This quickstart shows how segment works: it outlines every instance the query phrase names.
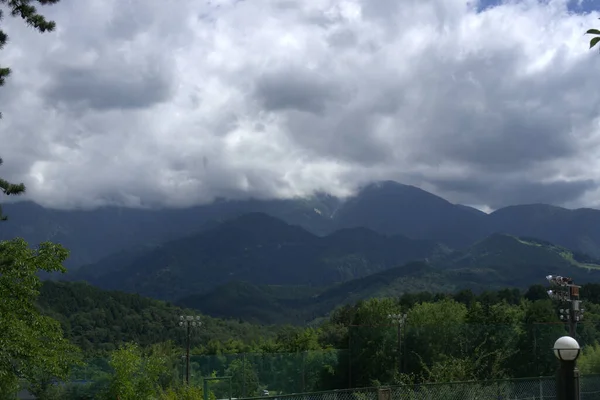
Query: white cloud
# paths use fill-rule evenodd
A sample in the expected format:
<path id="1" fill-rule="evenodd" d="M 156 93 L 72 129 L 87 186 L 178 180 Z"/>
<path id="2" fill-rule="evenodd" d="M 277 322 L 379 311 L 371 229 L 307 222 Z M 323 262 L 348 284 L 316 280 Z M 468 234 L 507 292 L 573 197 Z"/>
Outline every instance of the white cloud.
<path id="1" fill-rule="evenodd" d="M 0 103 L 5 118 L 0 123 L 1 154 L 5 161 L 1 174 L 28 185 L 28 197 L 46 206 L 65 207 L 107 204 L 183 206 L 209 201 L 215 196 L 294 196 L 321 190 L 343 195 L 371 179 L 392 179 L 421 186 L 456 201 L 493 207 L 510 203 L 540 201 L 571 205 L 598 205 L 600 111 L 600 56 L 588 50 L 584 30 L 595 25 L 600 13 L 580 15 L 569 12 L 566 0 L 552 0 L 542 4 L 532 0 L 514 1 L 478 12 L 478 3 L 453 0 L 271 0 L 234 1 L 154 0 L 64 0 L 43 11 L 57 22 L 58 32 L 41 35 L 14 19 L 4 21 L 11 41 L 2 52 L 2 62 L 15 71 L 0 93 Z"/>

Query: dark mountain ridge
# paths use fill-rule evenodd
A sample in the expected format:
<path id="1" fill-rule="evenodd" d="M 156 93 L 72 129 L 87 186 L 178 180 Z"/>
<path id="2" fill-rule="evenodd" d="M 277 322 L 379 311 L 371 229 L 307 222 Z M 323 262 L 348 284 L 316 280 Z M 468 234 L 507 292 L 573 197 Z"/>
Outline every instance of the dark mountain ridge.
<path id="1" fill-rule="evenodd" d="M 426 239 L 438 241 L 453 247 L 463 247 L 468 245 L 487 234 L 489 230 L 486 226 L 486 214 L 474 212 L 468 207 L 455 205 L 442 198 L 418 188 L 389 181 L 367 185 L 358 195 L 347 200 L 336 214 L 333 223 L 337 229 L 358 226 L 369 228 L 377 232 L 390 235 L 397 234 L 402 234 L 411 238 Z"/>
<path id="2" fill-rule="evenodd" d="M 387 235 L 402 235 L 409 238 L 433 240 L 457 249 L 463 249 L 495 232 L 543 239 L 595 257 L 600 257 L 600 211 L 593 209 L 570 210 L 554 206 L 539 204 L 509 206 L 488 214 L 466 206 L 453 204 L 419 188 L 390 181 L 385 181 L 366 186 L 354 196 L 344 200 L 322 193 L 306 198 L 279 200 L 218 200 L 211 204 L 183 209 L 167 209 L 149 210 L 106 207 L 88 211 L 80 210 L 65 211 L 46 209 L 30 202 L 12 203 L 3 206 L 10 220 L 0 225 L 0 240 L 20 236 L 32 243 L 50 240 L 64 244 L 72 252 L 66 266 L 73 268 L 96 262 L 112 254 L 137 248 L 147 248 L 205 231 L 223 221 L 252 212 L 262 212 L 294 225 L 299 225 L 314 235 L 323 236 L 343 228 L 363 227 Z"/>
<path id="3" fill-rule="evenodd" d="M 570 276 L 580 284 L 600 281 L 600 260 L 593 260 L 589 257 L 583 262 L 576 260 L 573 253 L 565 248 L 535 239 L 529 239 L 500 234 L 494 234 L 465 250 L 452 252 L 441 256 L 430 262 L 412 262 L 344 282 L 318 288 L 272 286 L 240 281 L 231 281 L 206 293 L 182 297 L 177 303 L 183 306 L 194 308 L 216 317 L 240 318 L 251 322 L 264 323 L 297 323 L 304 324 L 324 316 L 338 306 L 374 297 L 398 297 L 405 293 L 428 292 L 447 293 L 468 289 L 476 293 L 509 287 L 524 289 L 534 284 L 543 283 L 547 274 Z"/>
<path id="4" fill-rule="evenodd" d="M 231 281 L 246 281 L 254 284 L 322 286 L 364 276 L 415 260 L 439 257 L 449 250 L 433 241 L 409 239 L 398 235 L 388 237 L 363 228 L 342 230 L 326 237 L 316 236 L 297 226 L 293 226 L 263 213 L 253 213 L 236 218 L 204 232 L 158 246 L 136 258 L 124 253 L 123 263 L 113 257 L 84 267 L 67 275 L 69 280 L 84 280 L 103 288 L 137 292 L 150 297 L 169 300 L 174 300 L 184 296 L 202 293 Z"/>

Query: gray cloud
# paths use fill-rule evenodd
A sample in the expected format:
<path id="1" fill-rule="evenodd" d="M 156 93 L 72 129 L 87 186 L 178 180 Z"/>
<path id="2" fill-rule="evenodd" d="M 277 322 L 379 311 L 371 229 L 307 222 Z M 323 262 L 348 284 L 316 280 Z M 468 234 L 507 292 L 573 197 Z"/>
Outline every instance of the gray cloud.
<path id="1" fill-rule="evenodd" d="M 156 61 L 149 59 L 141 66 L 111 65 L 103 71 L 96 68 L 82 68 L 66 67 L 58 69 L 52 78 L 52 82 L 45 92 L 47 101 L 57 104 L 62 103 L 66 108 L 81 106 L 101 110 L 146 108 L 169 99 L 171 89 L 169 76 L 163 72 L 162 68 L 156 65 Z"/>
<path id="2" fill-rule="evenodd" d="M 273 71 L 257 78 L 255 96 L 260 99 L 263 107 L 268 111 L 297 110 L 317 114 L 322 114 L 327 112 L 328 103 L 341 100 L 342 90 L 333 81 L 317 72 L 301 68 L 290 68 L 285 70 Z"/>
<path id="3" fill-rule="evenodd" d="M 392 179 L 423 187 L 453 201 L 495 207 L 513 203 L 545 202 L 572 206 L 599 205 L 600 95 L 596 86 L 600 57 L 588 50 L 583 31 L 597 22 L 598 12 L 583 15 L 571 14 L 561 0 L 546 3 L 512 2 L 478 12 L 477 5 L 454 0 L 362 0 L 339 2 L 301 1 L 169 1 L 66 0 L 45 9 L 60 27 L 55 33 L 40 35 L 13 18 L 4 21 L 12 40 L 2 52 L 2 59 L 15 73 L 0 91 L 0 102 L 5 118 L 0 121 L 2 176 L 28 184 L 28 198 L 52 207 L 93 206 L 105 204 L 185 206 L 209 201 L 216 197 L 280 197 L 309 194 L 317 189 L 344 196 L 369 180 Z"/>
<path id="4" fill-rule="evenodd" d="M 467 181 L 465 180 L 455 181 L 449 180 L 432 182 L 438 191 L 457 194 L 465 202 L 471 202 L 475 204 L 485 204 L 493 209 L 516 204 L 528 204 L 547 203 L 550 198 L 557 204 L 566 204 L 578 199 L 587 192 L 596 188 L 598 184 L 592 180 L 541 182 L 528 182 L 517 179 L 504 179 L 500 177 L 490 177 L 486 180 L 478 178 Z"/>

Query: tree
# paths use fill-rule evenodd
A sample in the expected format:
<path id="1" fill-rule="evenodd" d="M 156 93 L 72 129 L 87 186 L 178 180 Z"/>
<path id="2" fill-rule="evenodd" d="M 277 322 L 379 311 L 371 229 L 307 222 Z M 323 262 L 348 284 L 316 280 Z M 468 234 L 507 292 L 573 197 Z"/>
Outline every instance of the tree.
<path id="1" fill-rule="evenodd" d="M 583 374 L 596 374 L 600 373 L 600 346 L 597 342 L 589 346 L 585 347 L 582 352 L 582 353 L 577 362 L 579 370 Z"/>
<path id="2" fill-rule="evenodd" d="M 10 11 L 10 15 L 14 17 L 21 17 L 27 24 L 40 32 L 46 32 L 55 30 L 55 22 L 46 20 L 31 3 L 35 3 L 35 1 L 29 0 L 0 0 L 0 6 L 7 6 Z M 0 178 L 0 190 L 6 195 L 16 195 L 23 194 L 26 190 L 24 183 L 14 184 Z M 0 67 L 0 86 L 4 85 L 7 77 L 11 74 L 11 69 L 7 67 Z M 8 35 L 0 28 L 0 49 L 2 49 L 8 40 Z M 36 0 L 39 4 L 43 5 L 56 4 L 61 0 Z M 3 214 L 0 205 L 0 222 L 8 219 Z M 3 11 L 0 7 L 0 21 L 4 15 Z M 0 165 L 2 165 L 2 159 L 0 159 Z M 2 115 L 0 111 L 0 119 Z"/>
<path id="3" fill-rule="evenodd" d="M 0 190 L 3 194 L 8 195 L 17 195 L 25 193 L 25 187 L 24 183 L 16 184 L 11 183 L 4 179 L 0 178 Z M 8 218 L 2 213 L 2 208 L 0 204 L 0 221 L 4 221 Z M 0 157 L 0 166 L 2 165 L 3 161 Z"/>
<path id="4" fill-rule="evenodd" d="M 41 281 L 37 274 L 40 270 L 48 272 L 65 272 L 62 262 L 68 257 L 68 251 L 59 245 L 46 242 L 41 244 L 37 249 L 32 249 L 23 239 L 0 242 L 0 333 L 0 393 L 12 393 L 17 390 L 19 379 L 26 379 L 31 385 L 31 390 L 40 393 L 46 391 L 52 381 L 66 378 L 72 365 L 78 360 L 78 349 L 64 339 L 62 329 L 57 321 L 49 317 L 41 315 L 36 306 Z"/>
<path id="5" fill-rule="evenodd" d="M 408 351 L 406 355 L 409 367 L 416 368 L 411 371 L 417 373 L 425 365 L 433 365 L 435 361 L 440 361 L 447 355 L 456 355 L 461 347 L 461 336 L 467 313 L 467 307 L 453 300 L 443 300 L 433 303 L 422 303 L 415 306 L 409 311 L 406 323 L 405 347 Z"/>
<path id="6" fill-rule="evenodd" d="M 155 396 L 162 391 L 158 383 L 159 378 L 168 371 L 165 358 L 157 354 L 145 355 L 136 343 L 128 343 L 112 353 L 110 359 L 110 365 L 114 371 L 107 395 L 107 399 L 113 399 L 118 398 L 122 400 L 146 400 L 157 397 Z"/>
<path id="7" fill-rule="evenodd" d="M 245 358 L 233 360 L 226 371 L 226 375 L 231 376 L 232 382 L 232 391 L 231 395 L 234 397 L 256 397 L 258 394 L 259 385 L 260 385 L 258 376 L 252 363 L 244 357 Z"/>

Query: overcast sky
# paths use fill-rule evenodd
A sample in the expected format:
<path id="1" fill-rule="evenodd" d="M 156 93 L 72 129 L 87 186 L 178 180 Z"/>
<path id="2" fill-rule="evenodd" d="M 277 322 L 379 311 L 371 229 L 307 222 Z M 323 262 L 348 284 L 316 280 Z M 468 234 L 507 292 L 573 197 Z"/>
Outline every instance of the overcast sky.
<path id="1" fill-rule="evenodd" d="M 0 61 L 15 71 L 0 92 L 0 155 L 5 160 L 0 176 L 27 183 L 27 198 L 51 207 L 95 206 L 105 204 L 186 206 L 222 197 L 307 195 L 316 189 L 344 196 L 370 180 L 388 179 L 418 186 L 456 202 L 494 208 L 510 204 L 542 202 L 560 205 L 600 207 L 600 53 L 588 50 L 589 37 L 582 34 L 589 28 L 600 27 L 600 0 L 513 1 L 415 0 L 66 0 L 42 10 L 58 23 L 56 33 L 38 34 L 18 20 L 6 17 L 2 26 L 10 36 L 10 42 L 0 53 Z"/>

